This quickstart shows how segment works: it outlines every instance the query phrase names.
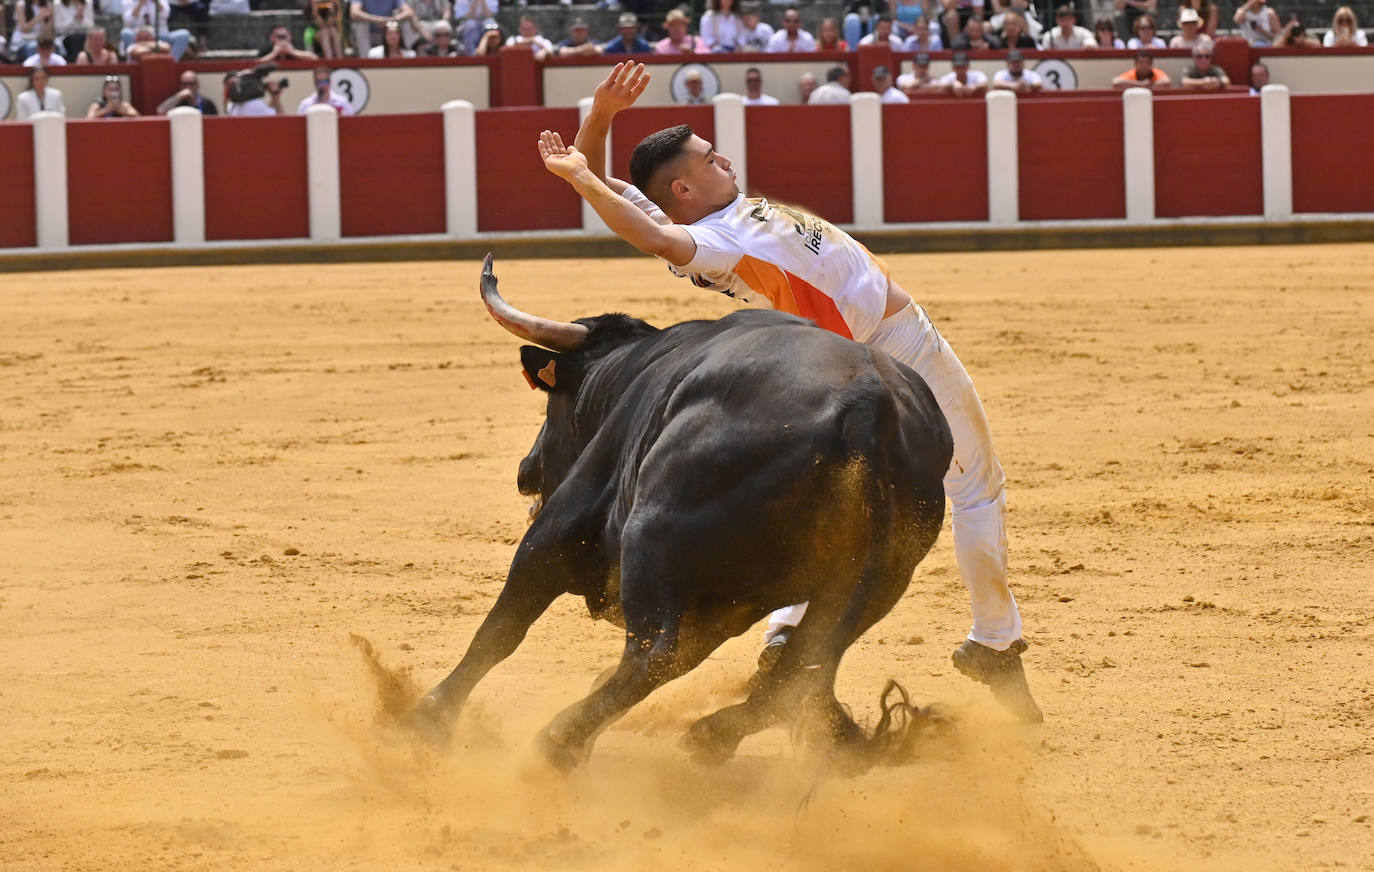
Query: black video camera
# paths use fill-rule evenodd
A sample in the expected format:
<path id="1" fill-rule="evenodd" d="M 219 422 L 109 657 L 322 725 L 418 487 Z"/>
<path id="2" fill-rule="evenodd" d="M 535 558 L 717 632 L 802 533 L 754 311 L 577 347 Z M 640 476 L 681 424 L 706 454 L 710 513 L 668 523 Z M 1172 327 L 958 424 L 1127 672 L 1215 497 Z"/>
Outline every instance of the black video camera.
<path id="1" fill-rule="evenodd" d="M 226 76 L 229 102 L 240 104 L 264 97 L 266 77 L 277 70 L 276 64 L 270 62 L 257 65 L 251 69 L 232 72 Z M 287 88 L 288 80 L 284 76 L 277 81 L 278 90 Z"/>

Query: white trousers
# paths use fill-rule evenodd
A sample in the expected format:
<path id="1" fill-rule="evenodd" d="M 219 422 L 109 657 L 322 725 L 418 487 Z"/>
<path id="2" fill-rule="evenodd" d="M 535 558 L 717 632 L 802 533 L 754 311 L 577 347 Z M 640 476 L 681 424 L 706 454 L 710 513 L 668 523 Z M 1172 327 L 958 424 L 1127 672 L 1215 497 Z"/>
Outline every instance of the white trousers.
<path id="1" fill-rule="evenodd" d="M 912 304 L 883 320 L 866 343 L 885 352 L 919 373 L 929 386 L 947 420 L 953 437 L 953 459 L 943 481 L 951 509 L 956 562 L 971 599 L 972 627 L 967 638 L 1001 652 L 1022 636 L 1022 623 L 1017 604 L 1007 584 L 1004 474 L 997 457 L 985 413 L 970 376 L 921 308 Z M 783 626 L 797 626 L 806 610 L 806 603 L 781 608 L 770 615 L 765 640 L 770 641 Z"/>

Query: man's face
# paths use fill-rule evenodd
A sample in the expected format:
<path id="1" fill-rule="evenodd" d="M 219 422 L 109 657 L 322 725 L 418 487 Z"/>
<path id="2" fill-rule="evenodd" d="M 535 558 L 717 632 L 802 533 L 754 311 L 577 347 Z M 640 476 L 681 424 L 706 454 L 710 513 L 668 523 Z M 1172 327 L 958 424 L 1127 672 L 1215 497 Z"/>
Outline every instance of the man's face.
<path id="1" fill-rule="evenodd" d="M 891 23 L 885 20 L 879 20 L 875 28 L 875 42 L 879 44 L 883 44 L 890 41 L 892 27 Z"/>
<path id="2" fill-rule="evenodd" d="M 570 30 L 570 38 L 573 44 L 578 45 L 582 45 L 588 41 L 589 29 L 585 27 L 575 27 Z"/>
<path id="3" fill-rule="evenodd" d="M 930 31 L 930 27 L 928 21 L 923 18 L 917 21 L 913 28 L 913 33 L 923 41 L 929 37 Z"/>
<path id="4" fill-rule="evenodd" d="M 1185 38 L 1192 40 L 1197 36 L 1200 26 L 1198 22 L 1192 21 L 1189 21 L 1179 24 Z"/>
<path id="5" fill-rule="evenodd" d="M 1008 15 L 1004 18 L 1003 25 L 1003 32 L 1006 38 L 1006 42 L 1009 47 L 1014 46 L 1023 30 L 1021 20 L 1017 17 L 1012 15 Z"/>
<path id="6" fill-rule="evenodd" d="M 977 41 L 982 39 L 984 31 L 983 23 L 980 19 L 974 18 L 970 18 L 966 25 L 965 31 L 970 41 Z"/>
<path id="7" fill-rule="evenodd" d="M 197 76 L 194 73 L 186 72 L 181 75 L 179 81 L 181 88 L 189 90 L 194 94 L 198 92 L 199 85 Z"/>
<path id="8" fill-rule="evenodd" d="M 626 45 L 632 44 L 636 38 L 638 33 L 638 25 L 619 25 L 619 32 L 623 40 Z"/>
<path id="9" fill-rule="evenodd" d="M 1212 52 L 1210 48 L 1193 54 L 1194 63 L 1198 71 L 1202 72 L 1208 70 L 1212 64 Z"/>
<path id="10" fill-rule="evenodd" d="M 838 77 L 835 81 L 846 89 L 850 88 L 851 79 L 849 74 L 846 72 Z"/>
<path id="11" fill-rule="evenodd" d="M 451 44 L 452 36 L 451 32 L 444 30 L 436 30 L 433 37 L 435 44 L 444 50 L 447 50 Z"/>
<path id="12" fill-rule="evenodd" d="M 758 97 L 761 93 L 761 73 L 754 72 L 746 74 L 746 91 L 750 97 Z"/>
<path id="13" fill-rule="evenodd" d="M 746 28 L 751 30 L 757 27 L 759 22 L 759 14 L 755 12 L 742 13 L 741 20 Z"/>
<path id="14" fill-rule="evenodd" d="M 522 18 L 519 24 L 519 33 L 522 37 L 531 38 L 537 35 L 538 29 L 536 24 L 533 19 L 527 18 Z"/>
<path id="15" fill-rule="evenodd" d="M 817 88 L 817 83 L 813 75 L 805 74 L 799 81 L 800 94 L 802 103 L 806 103 L 810 95 Z"/>
<path id="16" fill-rule="evenodd" d="M 687 22 L 681 19 L 675 19 L 666 23 L 666 28 L 673 42 L 680 42 L 686 34 L 687 30 Z"/>
<path id="17" fill-rule="evenodd" d="M 967 84 L 967 76 L 969 67 L 966 65 L 953 67 L 953 72 L 955 73 L 957 81 Z"/>
<path id="18" fill-rule="evenodd" d="M 330 79 L 327 73 L 321 71 L 314 74 L 314 82 L 316 90 L 319 95 L 327 97 L 330 91 Z"/>
<path id="19" fill-rule="evenodd" d="M 274 43 L 281 43 L 290 44 L 291 39 L 289 31 L 284 28 L 276 28 L 272 34 L 272 39 Z"/>
<path id="20" fill-rule="evenodd" d="M 1255 64 L 1251 70 L 1251 82 L 1253 87 L 1257 89 L 1262 88 L 1269 83 L 1269 73 L 1266 67 L 1261 64 Z"/>
<path id="21" fill-rule="evenodd" d="M 789 36 L 794 36 L 798 33 L 800 25 L 800 13 L 792 10 L 784 14 L 783 21 L 783 25 Z"/>
<path id="22" fill-rule="evenodd" d="M 1073 31 L 1075 24 L 1075 17 L 1071 14 L 1058 16 L 1057 22 L 1062 31 L 1067 34 Z"/>
<path id="23" fill-rule="evenodd" d="M 873 79 L 875 90 L 880 93 L 886 92 L 891 85 L 891 75 L 875 75 Z"/>
<path id="24" fill-rule="evenodd" d="M 688 78 L 685 82 L 686 91 L 694 98 L 700 98 L 703 86 L 702 81 L 698 78 Z"/>
<path id="25" fill-rule="evenodd" d="M 1023 72 L 1024 66 L 1024 60 L 1020 59 L 1013 60 L 1007 60 L 1007 69 L 1014 78 L 1020 78 Z"/>
<path id="26" fill-rule="evenodd" d="M 719 206 L 729 203 L 739 192 L 730 160 L 724 156 L 717 154 L 711 144 L 693 134 L 684 147 L 684 152 L 677 160 L 672 170 L 676 178 L 685 183 L 697 201 L 708 206 Z"/>
<path id="27" fill-rule="evenodd" d="M 1151 58 L 1143 57 L 1137 57 L 1135 64 L 1135 69 L 1138 79 L 1149 78 L 1153 67 L 1153 62 Z"/>
<path id="28" fill-rule="evenodd" d="M 926 81 L 929 77 L 929 64 L 923 64 L 915 63 L 913 66 L 913 74 L 918 81 Z"/>

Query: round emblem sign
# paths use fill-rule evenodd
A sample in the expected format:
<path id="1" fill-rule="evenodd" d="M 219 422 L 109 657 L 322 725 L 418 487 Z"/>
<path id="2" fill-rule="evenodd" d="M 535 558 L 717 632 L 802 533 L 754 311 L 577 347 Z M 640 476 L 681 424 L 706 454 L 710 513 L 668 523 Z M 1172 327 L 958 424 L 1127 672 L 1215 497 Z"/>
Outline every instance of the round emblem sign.
<path id="1" fill-rule="evenodd" d="M 681 66 L 673 74 L 670 81 L 670 92 L 674 101 L 680 103 L 710 103 L 712 97 L 720 92 L 720 81 L 716 72 L 710 66 L 694 63 Z M 699 79 L 700 84 L 699 88 L 690 80 Z"/>
<path id="2" fill-rule="evenodd" d="M 1044 79 L 1044 86 L 1046 90 L 1077 90 L 1078 79 L 1072 66 L 1064 60 L 1056 58 L 1041 60 L 1034 69 Z"/>
<path id="3" fill-rule="evenodd" d="M 353 115 L 361 115 L 370 98 L 370 88 L 366 78 L 359 70 L 351 68 L 336 68 L 331 72 L 330 83 L 332 93 L 343 97 L 349 103 Z"/>

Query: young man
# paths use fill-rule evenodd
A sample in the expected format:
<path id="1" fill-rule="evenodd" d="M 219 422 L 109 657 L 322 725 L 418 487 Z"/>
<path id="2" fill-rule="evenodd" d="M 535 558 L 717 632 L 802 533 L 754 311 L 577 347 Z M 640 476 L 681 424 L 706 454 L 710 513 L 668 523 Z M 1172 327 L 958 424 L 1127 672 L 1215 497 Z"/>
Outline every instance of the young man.
<path id="1" fill-rule="evenodd" d="M 1134 65 L 1132 69 L 1125 72 L 1113 79 L 1113 88 L 1122 88 L 1139 87 L 1152 88 L 1168 87 L 1171 83 L 1170 78 L 1161 70 L 1155 67 L 1153 63 L 1154 59 L 1152 50 L 1142 49 L 1136 52 Z"/>
<path id="2" fill-rule="evenodd" d="M 557 134 L 544 130 L 538 147 L 547 169 L 569 182 L 614 232 L 642 251 L 666 259 L 676 275 L 690 277 L 695 285 L 813 319 L 819 326 L 887 352 L 923 375 L 944 412 L 954 437 L 955 457 L 944 483 L 952 504 L 956 559 L 971 596 L 974 628 L 952 658 L 963 673 L 990 686 L 1001 703 L 1027 722 L 1042 720 L 1021 665 L 1021 618 L 1006 580 L 1006 560 L 1004 476 L 992 443 L 989 426 L 971 379 L 926 315 L 891 278 L 887 266 L 840 229 L 802 211 L 742 196 L 729 161 L 684 125 L 653 133 L 638 144 L 630 160 L 633 186 L 590 169 L 604 167 L 606 137 L 615 114 L 633 104 L 649 82 L 643 65 L 618 64 L 596 90 L 593 106 L 578 133 L 575 148 L 566 148 Z M 771 646 L 801 619 L 805 604 L 783 608 L 770 619 Z M 761 669 L 777 658 L 761 656 Z"/>
<path id="3" fill-rule="evenodd" d="M 1038 93 L 1043 90 L 1043 81 L 1037 72 L 1025 69 L 1023 56 L 1019 49 L 1013 49 L 1007 52 L 1006 68 L 995 73 L 990 88 L 1010 90 L 1020 94 Z"/>

